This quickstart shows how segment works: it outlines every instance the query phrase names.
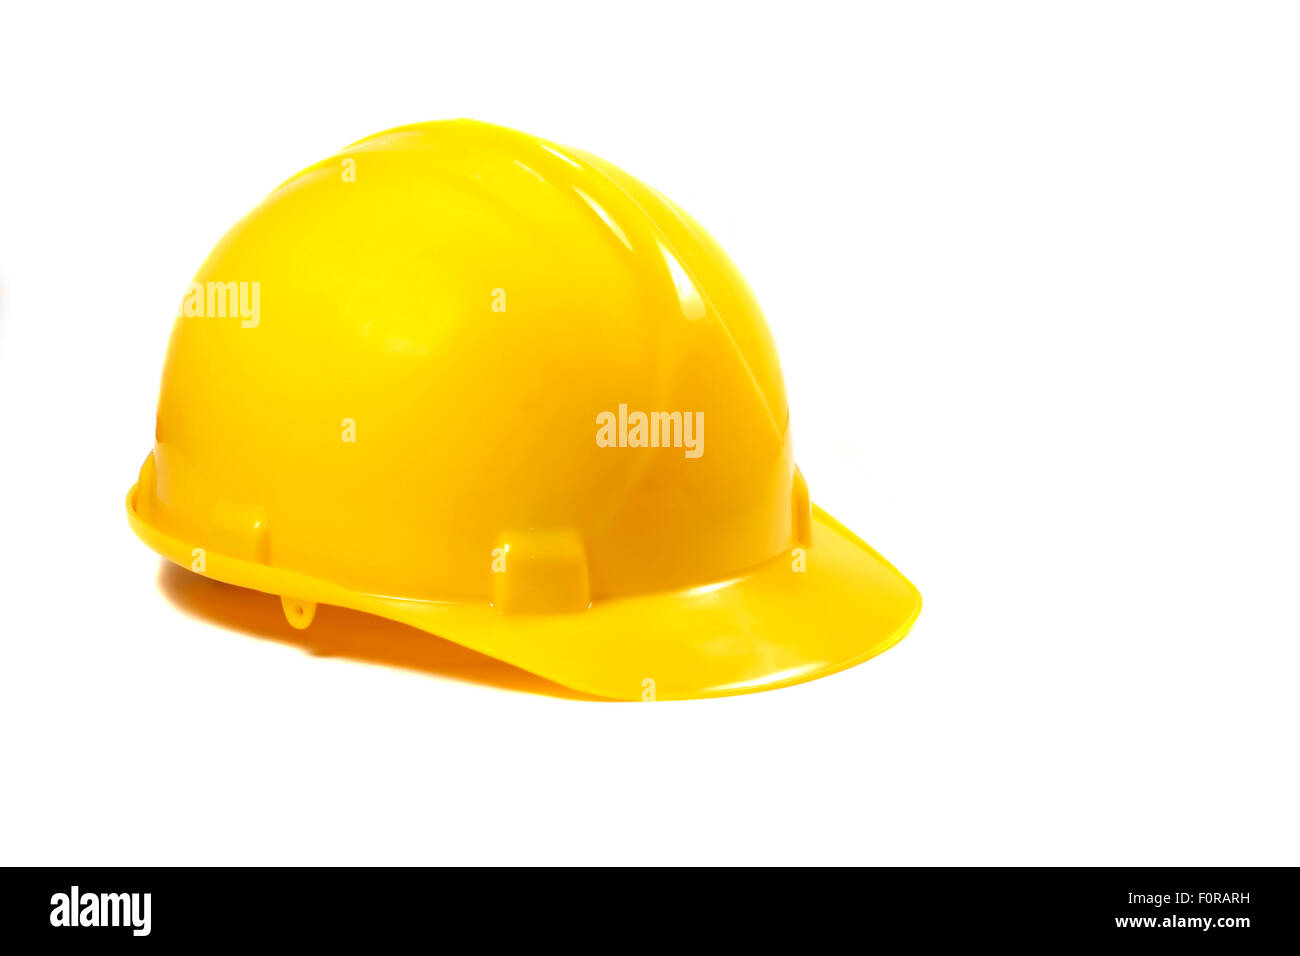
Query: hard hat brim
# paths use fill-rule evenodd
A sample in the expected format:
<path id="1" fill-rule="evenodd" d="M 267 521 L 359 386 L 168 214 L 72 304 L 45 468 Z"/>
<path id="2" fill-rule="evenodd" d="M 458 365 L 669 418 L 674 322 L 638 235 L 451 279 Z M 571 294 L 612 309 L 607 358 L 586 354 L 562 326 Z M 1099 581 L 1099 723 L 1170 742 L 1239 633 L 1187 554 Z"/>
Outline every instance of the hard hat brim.
<path id="1" fill-rule="evenodd" d="M 811 542 L 800 554 L 787 553 L 729 580 L 682 591 L 599 600 L 580 613 L 504 614 L 487 604 L 419 601 L 356 592 L 305 574 L 206 551 L 205 576 L 303 602 L 331 604 L 373 614 L 418 628 L 587 694 L 617 700 L 668 700 L 733 695 L 801 683 L 853 666 L 890 648 L 906 635 L 922 608 L 919 592 L 896 568 L 823 510 L 812 507 Z M 130 525 L 138 537 L 162 556 L 190 570 L 194 547 L 151 526 L 136 510 L 134 485 L 125 501 Z"/>

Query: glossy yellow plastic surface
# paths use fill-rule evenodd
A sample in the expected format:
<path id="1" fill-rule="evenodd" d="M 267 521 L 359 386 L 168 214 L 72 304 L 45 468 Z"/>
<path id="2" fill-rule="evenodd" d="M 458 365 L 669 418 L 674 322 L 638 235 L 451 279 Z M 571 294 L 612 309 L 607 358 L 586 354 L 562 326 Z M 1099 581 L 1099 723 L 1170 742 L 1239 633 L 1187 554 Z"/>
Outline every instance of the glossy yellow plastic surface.
<path id="1" fill-rule="evenodd" d="M 154 447 L 126 501 L 131 527 L 149 546 L 172 561 L 222 581 L 280 595 L 290 624 L 307 627 L 318 603 L 339 605 L 402 621 L 592 695 L 639 700 L 723 695 L 796 683 L 856 664 L 901 640 L 920 610 L 919 593 L 889 563 L 810 502 L 792 455 L 785 390 L 775 348 L 757 303 L 736 268 L 703 229 L 665 197 L 598 157 L 507 129 L 469 120 L 403 126 L 365 139 L 285 182 L 225 235 L 195 276 L 175 324 L 162 377 Z"/>

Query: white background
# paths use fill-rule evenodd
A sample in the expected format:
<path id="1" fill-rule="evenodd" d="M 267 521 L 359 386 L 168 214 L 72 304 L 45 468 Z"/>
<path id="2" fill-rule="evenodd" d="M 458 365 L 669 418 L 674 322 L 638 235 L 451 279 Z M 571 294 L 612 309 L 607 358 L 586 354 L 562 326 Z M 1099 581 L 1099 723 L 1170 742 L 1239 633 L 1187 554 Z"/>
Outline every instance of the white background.
<path id="1" fill-rule="evenodd" d="M 1297 864 L 1298 854 L 1297 357 L 1300 291 L 1300 26 L 1293 6 L 1252 3 L 657 4 L 392 5 L 7 4 L 0 23 L 0 862 L 51 864 L 298 863 L 800 863 Z M 223 231 L 289 174 L 362 136 L 400 123 L 461 115 L 510 125 L 601 154 L 674 198 L 712 231 L 750 279 L 781 348 L 800 462 L 816 499 L 917 582 L 927 604 L 910 638 L 876 660 L 810 684 L 738 698 L 648 706 L 588 703 L 433 638 L 322 609 L 317 640 L 393 646 L 426 640 L 426 666 L 413 670 L 304 653 L 267 599 L 169 572 L 127 529 L 122 500 L 151 444 L 157 384 L 172 314 L 193 272 Z"/>

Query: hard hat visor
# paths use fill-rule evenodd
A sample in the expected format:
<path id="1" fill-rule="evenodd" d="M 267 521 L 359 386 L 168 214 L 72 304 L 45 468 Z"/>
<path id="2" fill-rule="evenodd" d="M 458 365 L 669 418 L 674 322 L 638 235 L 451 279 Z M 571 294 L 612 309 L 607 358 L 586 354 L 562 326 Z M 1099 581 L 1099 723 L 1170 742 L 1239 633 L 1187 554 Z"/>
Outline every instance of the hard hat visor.
<path id="1" fill-rule="evenodd" d="M 662 700 L 732 695 L 796 684 L 847 668 L 889 649 L 905 636 L 920 611 L 921 599 L 915 587 L 886 560 L 821 509 L 813 507 L 810 545 L 800 553 L 789 552 L 730 580 L 670 593 L 648 594 L 598 601 L 579 613 L 508 614 L 486 604 L 414 601 L 354 592 L 297 572 L 207 552 L 205 574 L 220 581 L 296 598 L 311 609 L 316 602 L 342 606 L 401 622 L 493 657 L 575 690 L 615 700 Z M 191 564 L 191 546 L 154 528 L 136 511 L 134 486 L 126 504 L 132 529 L 155 551 L 186 568 Z"/>

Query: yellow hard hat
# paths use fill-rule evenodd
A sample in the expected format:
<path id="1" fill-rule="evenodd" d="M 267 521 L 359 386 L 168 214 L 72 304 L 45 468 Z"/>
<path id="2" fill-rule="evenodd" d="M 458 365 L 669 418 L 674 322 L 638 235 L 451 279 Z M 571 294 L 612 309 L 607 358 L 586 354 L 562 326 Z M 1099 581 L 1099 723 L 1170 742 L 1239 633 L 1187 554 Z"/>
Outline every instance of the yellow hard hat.
<path id="1" fill-rule="evenodd" d="M 588 694 L 617 699 L 667 699 L 724 695 L 797 683 L 853 665 L 899 642 L 920 612 L 920 595 L 896 568 L 811 502 L 792 455 L 786 395 L 773 341 L 753 295 L 727 256 L 693 219 L 664 196 L 598 157 L 511 130 L 470 120 L 402 126 L 362 140 L 286 181 L 223 237 L 190 284 L 176 318 L 162 376 L 154 446 L 125 502 L 134 533 L 165 558 L 219 580 L 281 596 L 290 624 L 308 626 L 318 603 L 344 606 L 412 625 Z"/>

